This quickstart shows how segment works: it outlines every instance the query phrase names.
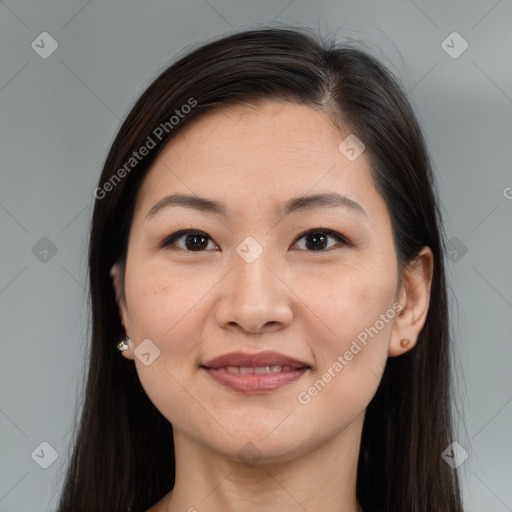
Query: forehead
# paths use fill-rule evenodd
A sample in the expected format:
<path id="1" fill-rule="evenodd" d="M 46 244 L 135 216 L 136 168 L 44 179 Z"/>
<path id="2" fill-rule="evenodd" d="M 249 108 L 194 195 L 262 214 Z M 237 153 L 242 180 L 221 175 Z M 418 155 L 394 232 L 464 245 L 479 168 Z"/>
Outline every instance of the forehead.
<path id="1" fill-rule="evenodd" d="M 341 138 L 341 131 L 335 126 L 327 113 L 316 108 L 289 102 L 261 101 L 253 104 L 238 104 L 216 108 L 206 113 L 189 125 L 168 144 L 166 150 L 172 151 L 174 160 L 178 162 L 183 156 L 193 150 L 199 154 L 203 153 L 203 147 L 219 158 L 231 156 L 246 160 L 256 155 L 270 157 L 284 156 L 291 159 L 298 159 L 300 155 L 312 157 L 324 146 L 324 150 L 335 141 Z M 265 148 L 272 148 L 272 153 L 264 154 Z M 291 150 L 292 154 L 285 154 Z"/>
<path id="2" fill-rule="evenodd" d="M 170 141 L 155 160 L 139 191 L 138 206 L 146 211 L 166 193 L 179 192 L 211 197 L 223 202 L 236 213 L 243 213 L 244 207 L 255 209 L 272 201 L 272 207 L 292 196 L 333 191 L 340 192 L 361 204 L 377 197 L 370 179 L 370 170 L 364 153 L 354 161 L 350 161 L 339 151 L 338 146 L 351 133 L 335 126 L 328 114 L 320 109 L 288 102 L 265 101 L 254 104 L 240 104 L 213 109 L 195 120 Z"/>

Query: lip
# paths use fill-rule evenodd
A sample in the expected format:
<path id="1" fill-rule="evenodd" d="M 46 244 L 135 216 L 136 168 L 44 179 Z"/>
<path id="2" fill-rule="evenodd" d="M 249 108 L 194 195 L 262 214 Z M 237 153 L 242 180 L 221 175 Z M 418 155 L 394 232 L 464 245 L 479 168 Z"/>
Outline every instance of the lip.
<path id="1" fill-rule="evenodd" d="M 311 367 L 306 363 L 280 353 L 267 351 L 257 354 L 249 354 L 241 352 L 236 352 L 225 354 L 205 362 L 201 367 L 205 371 L 217 382 L 235 391 L 247 394 L 260 394 L 274 391 L 301 378 Z M 227 371 L 227 367 L 246 367 L 250 368 L 265 367 L 271 365 L 288 366 L 292 370 L 269 373 L 248 374 L 232 373 Z"/>
<path id="2" fill-rule="evenodd" d="M 264 367 L 270 365 L 290 366 L 292 369 L 307 368 L 311 368 L 307 363 L 277 352 L 266 351 L 256 354 L 252 354 L 241 352 L 235 352 L 227 353 L 205 362 L 202 366 L 211 369 L 225 368 L 229 366 L 240 367 Z"/>

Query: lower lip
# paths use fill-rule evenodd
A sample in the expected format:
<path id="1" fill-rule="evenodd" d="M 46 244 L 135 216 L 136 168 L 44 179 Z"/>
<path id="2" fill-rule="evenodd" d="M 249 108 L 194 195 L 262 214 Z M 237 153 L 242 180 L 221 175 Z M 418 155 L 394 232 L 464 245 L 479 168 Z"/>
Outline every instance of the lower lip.
<path id="1" fill-rule="evenodd" d="M 290 371 L 267 374 L 236 374 L 230 373 L 225 370 L 214 369 L 203 367 L 204 370 L 217 382 L 235 391 L 246 393 L 265 393 L 273 391 L 293 382 L 298 380 L 309 368 L 303 368 Z"/>

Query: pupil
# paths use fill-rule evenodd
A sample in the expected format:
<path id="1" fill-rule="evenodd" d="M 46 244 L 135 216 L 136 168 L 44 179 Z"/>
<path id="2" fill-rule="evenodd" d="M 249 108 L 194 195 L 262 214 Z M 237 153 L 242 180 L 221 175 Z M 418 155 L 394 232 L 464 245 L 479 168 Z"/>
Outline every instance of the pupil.
<path id="1" fill-rule="evenodd" d="M 193 249 L 191 250 L 205 248 L 207 245 L 207 238 L 200 234 L 189 234 L 186 238 L 186 247 L 189 249 Z M 190 244 L 189 242 L 192 238 L 194 241 Z M 198 242 L 199 238 L 200 239 L 202 240 Z"/>
<path id="2" fill-rule="evenodd" d="M 312 248 L 313 250 L 317 250 L 320 248 L 325 248 L 324 244 L 327 238 L 324 233 L 318 232 L 310 234 L 307 240 L 316 240 L 311 244 L 307 242 L 306 241 L 306 246 L 308 249 Z"/>

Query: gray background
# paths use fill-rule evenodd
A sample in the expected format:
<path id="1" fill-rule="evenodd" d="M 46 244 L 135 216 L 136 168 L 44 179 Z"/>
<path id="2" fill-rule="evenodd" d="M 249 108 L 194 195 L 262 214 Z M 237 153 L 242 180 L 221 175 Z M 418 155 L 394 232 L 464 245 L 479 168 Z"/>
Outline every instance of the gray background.
<path id="1" fill-rule="evenodd" d="M 308 27 L 321 33 L 362 39 L 401 77 L 424 128 L 441 190 L 447 234 L 453 248 L 448 268 L 459 390 L 459 433 L 456 440 L 470 455 L 461 466 L 467 511 L 503 512 L 512 510 L 511 376 L 512 288 L 511 258 L 512 180 L 512 1 L 361 1 L 354 5 L 345 1 L 270 0 L 255 2 L 250 0 L 124 1 L 36 1 L 8 0 L 0 3 L 1 186 L 0 191 L 1 260 L 0 275 L 0 321 L 2 337 L 0 384 L 0 512 L 54 511 L 67 456 L 76 400 L 80 394 L 88 323 L 86 272 L 87 232 L 93 205 L 93 192 L 108 148 L 127 111 L 146 86 L 182 49 L 222 34 L 271 22 Z M 44 60 L 30 45 L 46 31 L 59 43 L 56 51 Z M 457 59 L 452 56 L 463 47 L 460 38 L 441 43 L 455 30 L 470 45 Z M 58 453 L 58 459 L 45 470 L 38 463 L 50 462 L 51 450 L 41 443 L 47 441 Z"/>

